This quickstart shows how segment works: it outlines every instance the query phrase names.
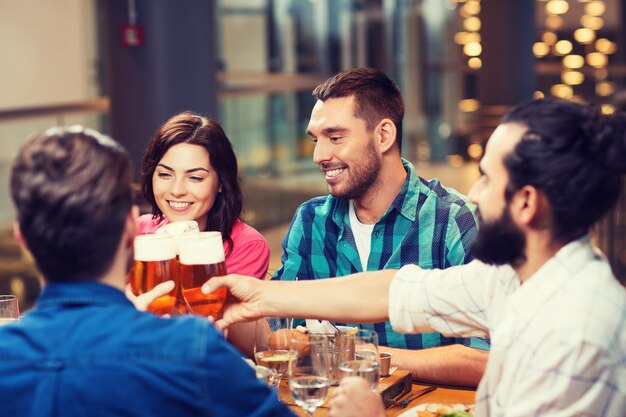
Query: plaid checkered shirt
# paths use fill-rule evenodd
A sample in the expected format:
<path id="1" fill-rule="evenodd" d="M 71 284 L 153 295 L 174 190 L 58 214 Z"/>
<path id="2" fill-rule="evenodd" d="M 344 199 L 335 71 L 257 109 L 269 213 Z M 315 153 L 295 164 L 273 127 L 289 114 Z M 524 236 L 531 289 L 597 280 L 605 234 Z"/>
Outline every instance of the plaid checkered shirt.
<path id="1" fill-rule="evenodd" d="M 464 198 L 453 190 L 443 187 L 438 180 L 427 181 L 417 175 L 412 163 L 402 160 L 408 175 L 402 188 L 387 211 L 374 226 L 371 239 L 371 249 L 366 270 L 395 269 L 407 264 L 416 264 L 425 269 L 443 268 L 466 263 L 471 260 L 470 247 L 477 234 L 477 223 L 473 210 Z M 307 280 L 342 276 L 363 271 L 349 219 L 349 200 L 336 198 L 329 195 L 312 199 L 300 206 L 296 212 L 283 242 L 282 266 L 271 279 L 288 280 Z M 393 331 L 388 321 L 360 326 L 378 331 L 380 345 L 409 349 L 420 349 L 455 344 L 459 344 L 487 350 L 490 346 L 485 339 L 445 337 L 438 333 L 429 333 L 405 335 Z"/>
<path id="2" fill-rule="evenodd" d="M 397 273 L 390 286 L 389 317 L 395 329 L 406 332 L 437 330 L 447 335 L 464 336 L 491 336 L 491 346 L 487 368 L 477 391 L 475 415 L 485 417 L 518 417 L 541 416 L 578 417 L 626 417 L 626 290 L 616 279 L 603 255 L 595 253 L 587 237 L 570 243 L 561 249 L 521 285 L 516 272 L 508 266 L 497 267 L 474 261 L 467 265 L 441 270 L 424 271 L 414 266 L 406 266 Z"/>

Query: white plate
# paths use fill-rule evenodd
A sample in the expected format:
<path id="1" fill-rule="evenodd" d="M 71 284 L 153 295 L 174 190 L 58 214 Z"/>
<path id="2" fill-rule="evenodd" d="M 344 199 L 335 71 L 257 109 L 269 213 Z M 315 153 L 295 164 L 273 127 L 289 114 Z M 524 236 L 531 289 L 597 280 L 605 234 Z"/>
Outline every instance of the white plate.
<path id="1" fill-rule="evenodd" d="M 461 403 L 455 404 L 431 403 L 425 403 L 414 406 L 397 416 L 399 417 L 416 417 L 416 411 L 430 411 L 435 413 L 437 408 L 442 407 L 450 407 L 454 411 L 467 411 L 468 408 L 473 409 L 473 405 L 465 404 Z M 469 412 L 472 413 L 471 409 Z M 432 406 L 432 411 L 430 410 Z"/>

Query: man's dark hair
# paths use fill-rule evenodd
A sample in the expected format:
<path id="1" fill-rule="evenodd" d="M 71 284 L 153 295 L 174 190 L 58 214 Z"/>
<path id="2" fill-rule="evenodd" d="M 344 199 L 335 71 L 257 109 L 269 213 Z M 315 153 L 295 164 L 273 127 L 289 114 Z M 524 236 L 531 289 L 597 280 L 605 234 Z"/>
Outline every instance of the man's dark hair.
<path id="1" fill-rule="evenodd" d="M 383 118 L 390 118 L 396 126 L 397 130 L 396 142 L 399 150 L 401 150 L 402 140 L 402 122 L 404 114 L 404 106 L 401 94 L 396 83 L 380 70 L 369 68 L 357 68 L 338 73 L 315 88 L 312 95 L 321 102 L 334 98 L 340 98 L 354 96 L 355 106 L 354 113 L 355 117 L 365 120 L 368 130 L 372 131 Z"/>
<path id="2" fill-rule="evenodd" d="M 233 244 L 231 236 L 232 228 L 236 220 L 240 217 L 243 206 L 243 199 L 238 170 L 238 164 L 232 145 L 218 121 L 190 112 L 182 112 L 168 119 L 157 131 L 153 137 L 144 155 L 141 172 L 141 186 L 142 192 L 147 201 L 152 205 L 152 215 L 162 220 L 163 215 L 156 202 L 154 195 L 152 179 L 157 166 L 165 154 L 172 146 L 182 143 L 198 145 L 204 147 L 208 152 L 210 163 L 217 173 L 222 190 L 217 196 L 213 206 L 209 212 L 205 231 L 220 231 L 224 240 L 229 244 L 228 252 L 232 251 Z"/>
<path id="3" fill-rule="evenodd" d="M 22 147 L 13 165 L 10 182 L 12 196 L 16 209 L 21 232 L 41 272 L 48 281 L 96 280 L 108 271 L 115 256 L 132 203 L 130 162 L 126 151 L 117 143 L 96 131 L 78 126 L 67 128 L 52 128 L 36 135 Z"/>
<path id="4" fill-rule="evenodd" d="M 614 205 L 619 197 L 621 176 L 626 170 L 626 116 L 620 112 L 605 116 L 597 107 L 560 100 L 546 100 L 527 102 L 511 110 L 503 119 L 503 123 L 518 123 L 527 127 L 527 131 L 511 153 L 504 160 L 510 177 L 507 192 L 508 197 L 525 185 L 533 185 L 545 194 L 549 202 L 555 224 L 554 237 L 568 241 L 580 237 Z"/>

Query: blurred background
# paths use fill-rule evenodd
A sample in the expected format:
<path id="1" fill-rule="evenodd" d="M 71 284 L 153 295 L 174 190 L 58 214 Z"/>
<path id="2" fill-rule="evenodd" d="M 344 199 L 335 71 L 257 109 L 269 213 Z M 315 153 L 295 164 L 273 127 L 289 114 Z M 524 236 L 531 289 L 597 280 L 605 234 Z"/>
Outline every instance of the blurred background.
<path id="1" fill-rule="evenodd" d="M 11 163 L 21 144 L 34 132 L 55 125 L 82 124 L 110 134 L 130 151 L 137 172 L 143 151 L 156 128 L 172 114 L 188 109 L 220 120 L 237 152 L 245 194 L 245 219 L 267 236 L 272 252 L 271 273 L 279 266 L 280 243 L 296 207 L 307 198 L 327 193 L 323 177 L 312 161 L 312 143 L 304 133 L 314 101 L 310 93 L 317 84 L 340 70 L 366 65 L 382 69 L 398 83 L 405 100 L 403 156 L 414 163 L 419 174 L 427 178 L 437 177 L 465 194 L 478 174 L 476 166 L 490 133 L 510 106 L 530 98 L 554 96 L 598 104 L 608 114 L 626 106 L 626 0 L 129 0 L 0 0 L 0 294 L 18 294 L 23 311 L 31 307 L 41 288 L 38 273 L 28 255 L 17 246 L 10 231 L 14 215 L 8 184 Z M 616 209 L 595 229 L 594 238 L 610 259 L 618 277 L 626 279 L 626 192 Z"/>

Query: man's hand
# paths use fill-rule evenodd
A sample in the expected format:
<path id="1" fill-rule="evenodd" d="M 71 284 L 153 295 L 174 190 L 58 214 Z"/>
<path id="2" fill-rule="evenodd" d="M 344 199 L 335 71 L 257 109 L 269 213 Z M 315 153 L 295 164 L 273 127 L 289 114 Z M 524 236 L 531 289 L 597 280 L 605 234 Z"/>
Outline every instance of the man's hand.
<path id="1" fill-rule="evenodd" d="M 143 311 L 147 310 L 148 306 L 156 299 L 161 296 L 166 295 L 174 289 L 175 285 L 174 281 L 170 280 L 159 284 L 149 291 L 143 294 L 136 296 L 132 291 L 130 284 L 127 284 L 125 290 L 125 294 L 128 299 L 133 303 L 138 310 Z"/>
<path id="2" fill-rule="evenodd" d="M 203 285 L 202 292 L 206 294 L 210 293 L 220 288 L 227 288 L 229 292 L 225 305 L 222 318 L 216 321 L 215 326 L 220 329 L 224 329 L 232 324 L 244 321 L 248 321 L 264 317 L 268 315 L 263 307 L 262 296 L 264 292 L 264 287 L 268 286 L 269 282 L 246 276 L 232 274 L 224 277 L 216 277 L 212 278 Z"/>
<path id="3" fill-rule="evenodd" d="M 369 383 L 364 379 L 360 377 L 348 377 L 341 380 L 339 387 L 335 391 L 334 396 L 330 399 L 329 404 L 330 407 L 328 417 L 385 417 L 385 412 L 381 397 L 376 393 L 372 391 Z"/>

